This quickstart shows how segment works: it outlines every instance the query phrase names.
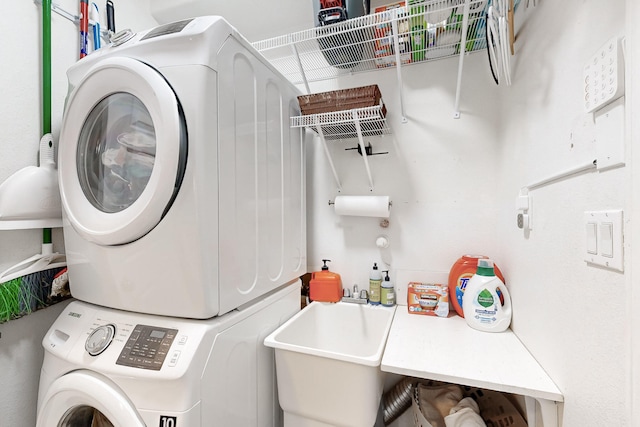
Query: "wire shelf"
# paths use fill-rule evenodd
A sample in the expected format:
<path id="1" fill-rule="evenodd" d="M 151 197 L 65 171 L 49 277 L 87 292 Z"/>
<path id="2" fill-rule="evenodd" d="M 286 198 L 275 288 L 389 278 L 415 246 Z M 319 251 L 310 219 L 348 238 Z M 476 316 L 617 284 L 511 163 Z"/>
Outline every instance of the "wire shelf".
<path id="1" fill-rule="evenodd" d="M 407 6 L 387 10 L 325 26 L 318 27 L 252 43 L 254 47 L 294 84 L 299 84 L 335 78 L 343 75 L 396 66 L 396 59 L 399 55 L 402 66 L 451 57 L 459 54 L 463 30 L 464 0 L 430 0 L 411 3 Z M 486 48 L 485 33 L 486 24 L 485 19 L 487 0 L 469 0 L 468 22 L 464 47 L 465 52 L 476 52 Z M 395 52 L 396 40 L 399 52 Z"/>
<path id="2" fill-rule="evenodd" d="M 327 140 L 341 140 L 354 138 L 358 138 L 358 131 L 364 137 L 377 136 L 391 134 L 391 130 L 387 124 L 383 109 L 383 104 L 375 106 L 332 112 L 315 114 L 293 117 L 290 120 L 291 127 L 295 128 L 306 127 L 313 131 Z"/>
<path id="3" fill-rule="evenodd" d="M 363 159 L 370 188 L 373 192 L 374 184 L 367 156 L 364 138 L 391 134 L 391 130 L 387 125 L 384 103 L 381 98 L 379 105 L 353 109 L 291 117 L 289 125 L 293 128 L 306 128 L 312 130 L 319 138 L 322 144 L 339 191 L 342 191 L 342 186 L 336 169 L 327 145 L 328 140 L 349 140 L 357 138 L 359 149 Z"/>

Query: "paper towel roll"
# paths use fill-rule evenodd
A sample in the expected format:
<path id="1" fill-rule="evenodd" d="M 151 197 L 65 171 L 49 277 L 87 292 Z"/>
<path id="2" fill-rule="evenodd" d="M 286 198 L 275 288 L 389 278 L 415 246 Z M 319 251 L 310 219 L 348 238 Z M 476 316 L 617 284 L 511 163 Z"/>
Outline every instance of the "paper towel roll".
<path id="1" fill-rule="evenodd" d="M 363 216 L 385 218 L 389 218 L 389 213 L 390 203 L 389 196 L 336 196 L 334 206 L 336 215 L 359 216 Z"/>

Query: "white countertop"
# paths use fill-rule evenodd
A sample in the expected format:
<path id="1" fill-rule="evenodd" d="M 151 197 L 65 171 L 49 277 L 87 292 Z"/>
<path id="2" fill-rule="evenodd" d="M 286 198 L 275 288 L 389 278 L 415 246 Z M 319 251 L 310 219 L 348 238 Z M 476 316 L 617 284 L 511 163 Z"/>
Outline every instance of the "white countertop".
<path id="1" fill-rule="evenodd" d="M 405 306 L 398 306 L 395 315 L 387 341 L 381 364 L 382 371 L 404 375 L 453 383 L 511 393 L 559 402 L 563 402 L 563 395 L 547 374 L 510 329 L 500 333 L 494 333 L 478 331 L 468 326 L 463 318 L 454 314 L 447 318 L 410 314 Z"/>

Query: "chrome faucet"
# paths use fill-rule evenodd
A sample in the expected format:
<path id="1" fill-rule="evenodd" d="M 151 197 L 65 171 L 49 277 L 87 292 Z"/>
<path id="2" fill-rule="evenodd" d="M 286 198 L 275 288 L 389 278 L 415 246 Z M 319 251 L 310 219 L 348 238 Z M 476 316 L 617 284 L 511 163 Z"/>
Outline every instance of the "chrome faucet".
<path id="1" fill-rule="evenodd" d="M 358 291 L 358 285 L 354 283 L 352 293 L 348 288 L 344 288 L 343 293 L 342 301 L 345 302 L 355 303 L 362 304 L 366 304 L 368 301 L 368 293 L 366 289 Z"/>

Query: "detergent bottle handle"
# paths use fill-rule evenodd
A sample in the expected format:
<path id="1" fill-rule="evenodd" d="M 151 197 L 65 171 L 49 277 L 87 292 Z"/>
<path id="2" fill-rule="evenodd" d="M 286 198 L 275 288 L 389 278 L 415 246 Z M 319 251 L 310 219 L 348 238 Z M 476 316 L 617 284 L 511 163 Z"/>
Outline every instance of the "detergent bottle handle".
<path id="1" fill-rule="evenodd" d="M 500 281 L 500 282 L 497 287 L 499 289 L 503 296 L 503 300 L 502 309 L 504 313 L 510 316 L 512 308 L 511 303 L 511 299 L 507 288 L 505 284 Z"/>

